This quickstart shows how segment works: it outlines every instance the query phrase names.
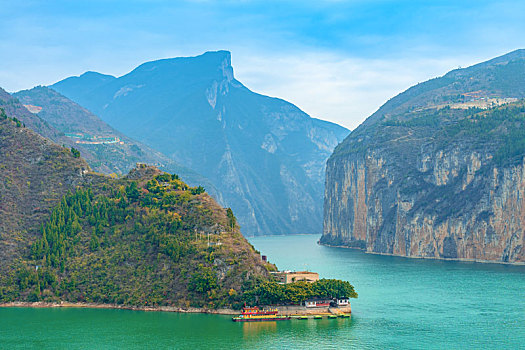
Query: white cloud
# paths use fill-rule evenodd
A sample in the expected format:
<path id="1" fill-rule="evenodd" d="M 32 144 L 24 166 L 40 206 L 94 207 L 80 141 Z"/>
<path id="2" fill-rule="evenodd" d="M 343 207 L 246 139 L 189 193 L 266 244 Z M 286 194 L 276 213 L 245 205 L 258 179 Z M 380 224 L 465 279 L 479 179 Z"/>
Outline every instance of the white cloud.
<path id="1" fill-rule="evenodd" d="M 352 130 L 389 99 L 413 85 L 444 74 L 451 69 L 476 63 L 472 58 L 458 57 L 443 59 L 418 58 L 414 59 L 372 59 L 352 58 L 330 53 L 312 53 L 297 55 L 282 55 L 278 53 L 270 55 L 260 54 L 256 56 L 237 54 L 233 51 L 232 58 L 236 78 L 252 90 L 256 92 L 284 99 L 295 104 L 311 116 L 335 122 Z"/>

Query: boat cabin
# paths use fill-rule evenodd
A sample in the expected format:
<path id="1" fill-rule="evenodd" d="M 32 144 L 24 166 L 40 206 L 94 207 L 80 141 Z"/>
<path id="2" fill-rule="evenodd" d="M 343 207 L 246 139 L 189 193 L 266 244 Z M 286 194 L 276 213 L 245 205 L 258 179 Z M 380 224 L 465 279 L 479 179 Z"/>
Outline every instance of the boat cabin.
<path id="1" fill-rule="evenodd" d="M 262 310 L 260 309 L 256 306 L 252 307 L 243 307 L 242 314 L 240 315 L 249 316 L 272 315 L 276 315 L 279 311 L 276 309 L 266 309 Z"/>

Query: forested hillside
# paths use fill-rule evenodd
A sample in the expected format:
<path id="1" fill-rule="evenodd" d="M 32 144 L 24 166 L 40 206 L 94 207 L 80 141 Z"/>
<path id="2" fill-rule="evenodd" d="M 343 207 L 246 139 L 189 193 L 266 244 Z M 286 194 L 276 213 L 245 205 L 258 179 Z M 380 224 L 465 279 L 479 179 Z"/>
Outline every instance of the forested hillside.
<path id="1" fill-rule="evenodd" d="M 239 307 L 243 288 L 250 288 L 257 279 L 267 279 L 269 270 L 274 269 L 273 265 L 265 263 L 239 232 L 233 213 L 217 205 L 204 191 L 202 187 L 189 187 L 176 176 L 164 173 L 153 167 L 142 166 L 133 170 L 126 178 L 118 180 L 109 179 L 96 185 L 78 188 L 68 193 L 54 209 L 49 219 L 40 225 L 39 236 L 27 253 L 2 280 L 0 297 L 3 301 L 28 300 L 87 302 L 148 306 L 167 305 L 185 307 Z"/>
<path id="2" fill-rule="evenodd" d="M 68 149 L 59 146 L 44 138 L 27 128 L 18 118 L 7 113 L 0 107 L 0 274 L 4 271 L 23 251 L 37 236 L 34 229 L 49 213 L 51 209 L 67 191 L 80 184 L 96 181 L 98 177 L 88 174 L 89 167 L 83 159 L 77 157 Z"/>
<path id="3" fill-rule="evenodd" d="M 0 303 L 15 302 L 75 302 L 120 305 L 128 307 L 154 307 L 158 306 L 219 308 L 223 307 L 240 308 L 244 302 L 257 303 L 296 303 L 309 296 L 340 295 L 356 296 L 350 283 L 328 280 L 312 286 L 299 283 L 275 289 L 277 294 L 267 295 L 268 284 L 275 285 L 269 272 L 276 270 L 275 266 L 262 260 L 260 255 L 241 234 L 233 210 L 220 207 L 200 186 L 190 187 L 176 175 L 164 172 L 155 167 L 140 163 L 125 177 L 115 178 L 92 172 L 77 149 L 59 146 L 29 129 L 18 117 L 19 108 L 0 110 Z"/>
<path id="4" fill-rule="evenodd" d="M 259 255 L 241 235 L 232 211 L 222 208 L 199 187 L 189 187 L 176 176 L 164 173 L 156 168 L 142 165 L 130 172 L 125 178 L 117 179 L 91 173 L 88 166 L 75 149 L 67 149 L 53 143 L 25 127 L 19 120 L 0 108 L 0 272 L 0 301 L 80 301 L 131 305 L 222 306 L 239 305 L 242 288 L 251 288 L 257 279 L 266 279 L 273 266 L 262 261 Z"/>

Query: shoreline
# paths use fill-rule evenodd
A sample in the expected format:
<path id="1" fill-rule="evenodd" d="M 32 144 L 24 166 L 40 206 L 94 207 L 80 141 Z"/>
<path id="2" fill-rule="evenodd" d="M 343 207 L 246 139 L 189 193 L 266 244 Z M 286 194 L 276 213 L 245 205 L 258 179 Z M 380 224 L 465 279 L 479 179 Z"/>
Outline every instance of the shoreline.
<path id="1" fill-rule="evenodd" d="M 322 243 L 321 244 L 318 240 L 317 244 L 323 246 L 334 248 L 340 248 L 358 250 L 363 252 L 366 254 L 378 255 L 389 256 L 412 259 L 434 260 L 439 261 L 447 261 L 466 262 L 488 264 L 495 264 L 513 266 L 525 266 L 525 262 L 509 262 L 486 260 L 477 259 L 461 258 L 445 258 L 429 257 L 411 256 L 407 256 L 399 255 L 388 253 L 374 252 L 370 252 L 360 248 L 338 245 L 333 245 Z"/>
<path id="2" fill-rule="evenodd" d="M 0 308 L 16 307 L 39 308 L 79 308 L 102 309 L 115 309 L 136 311 L 159 312 L 195 313 L 210 314 L 233 315 L 238 315 L 240 311 L 238 311 L 231 309 L 217 309 L 195 308 L 185 308 L 169 306 L 135 306 L 111 304 L 85 303 L 61 302 L 26 302 L 16 301 L 14 302 L 0 303 Z"/>
<path id="3" fill-rule="evenodd" d="M 111 304 L 85 303 L 61 302 L 28 302 L 16 301 L 14 302 L 0 303 L 0 308 L 78 308 L 101 309 L 115 309 L 135 311 L 159 312 L 193 313 L 227 315 L 239 315 L 242 310 L 224 309 L 186 308 L 167 306 L 159 306 L 155 307 L 147 306 L 135 306 Z M 303 316 L 341 314 L 351 314 L 351 306 L 334 308 L 330 307 L 320 308 L 307 308 L 303 306 L 282 306 L 268 306 L 278 309 L 281 315 L 292 316 Z"/>

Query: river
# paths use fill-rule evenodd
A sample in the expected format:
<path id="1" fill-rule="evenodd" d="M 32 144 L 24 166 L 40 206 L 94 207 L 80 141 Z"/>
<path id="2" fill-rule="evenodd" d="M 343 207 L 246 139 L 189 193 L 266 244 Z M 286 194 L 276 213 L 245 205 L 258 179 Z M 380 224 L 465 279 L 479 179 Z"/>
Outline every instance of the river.
<path id="1" fill-rule="evenodd" d="M 255 349 L 297 349 L 312 348 L 335 349 L 447 349 L 451 348 L 472 349 L 514 349 L 525 348 L 525 266 L 520 266 L 414 259 L 366 254 L 355 250 L 325 247 L 316 244 L 318 235 L 298 235 L 294 236 L 269 236 L 250 239 L 251 243 L 281 269 L 317 271 L 323 277 L 349 280 L 355 287 L 360 297 L 352 302 L 352 319 L 295 320 L 272 323 L 233 323 L 228 316 L 98 309 L 54 309 L 0 308 L 0 348 L 62 348 L 66 349 L 109 348 Z"/>

